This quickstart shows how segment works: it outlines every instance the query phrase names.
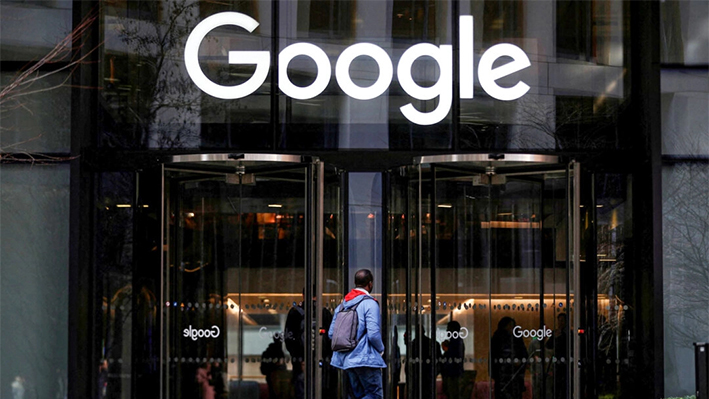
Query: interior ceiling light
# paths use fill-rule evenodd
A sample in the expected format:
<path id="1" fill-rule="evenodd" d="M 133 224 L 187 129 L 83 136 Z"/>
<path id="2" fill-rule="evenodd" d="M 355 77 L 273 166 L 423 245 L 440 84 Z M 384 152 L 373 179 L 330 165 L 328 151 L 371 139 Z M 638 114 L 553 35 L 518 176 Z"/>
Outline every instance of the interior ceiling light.
<path id="1" fill-rule="evenodd" d="M 450 204 L 440 204 L 436 206 L 439 208 L 452 208 L 452 205 Z"/>
<path id="2" fill-rule="evenodd" d="M 283 205 L 279 204 L 268 204 L 268 207 L 271 208 L 282 208 Z"/>

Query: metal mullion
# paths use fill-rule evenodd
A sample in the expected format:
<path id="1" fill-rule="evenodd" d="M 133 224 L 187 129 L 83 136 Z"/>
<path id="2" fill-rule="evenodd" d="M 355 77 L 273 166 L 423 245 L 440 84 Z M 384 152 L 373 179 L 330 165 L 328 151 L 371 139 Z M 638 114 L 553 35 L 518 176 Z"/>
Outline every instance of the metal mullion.
<path id="1" fill-rule="evenodd" d="M 161 327 L 161 333 L 159 337 L 160 344 L 159 345 L 160 354 L 159 361 L 160 367 L 159 398 L 168 397 L 169 393 L 169 388 L 164 395 L 164 384 L 168 371 L 166 367 L 165 359 L 170 356 L 169 346 L 165 346 L 165 338 L 170 320 L 169 307 L 165 307 L 160 313 L 160 319 L 159 324 Z M 166 188 L 164 164 L 160 166 L 161 189 L 160 230 L 160 248 L 166 243 L 165 237 L 169 237 L 169 228 L 165 216 L 170 210 L 169 205 L 166 200 Z M 165 266 L 169 260 L 169 244 L 168 251 L 160 250 L 160 257 L 161 278 L 160 285 L 160 300 L 159 304 L 165 303 L 166 296 L 170 291 L 166 292 L 166 284 L 169 284 L 169 276 L 165 276 L 169 268 Z"/>
<path id="2" fill-rule="evenodd" d="M 313 232 L 313 186 L 313 164 L 309 163 L 306 168 L 305 195 L 305 213 L 304 222 L 306 223 L 305 230 L 305 239 L 304 243 L 305 247 L 303 290 L 304 325 L 304 329 L 303 333 L 305 338 L 304 346 L 303 359 L 305 367 L 303 371 L 305 373 L 304 384 L 304 398 L 311 398 L 313 386 L 310 379 L 312 375 L 311 356 L 312 343 L 311 342 L 311 329 L 309 324 L 312 319 L 312 293 L 311 280 L 313 257 L 313 245 L 314 241 Z M 302 359 L 294 359 L 296 363 Z"/>
<path id="3" fill-rule="evenodd" d="M 314 218 L 315 222 L 315 255 L 315 266 L 313 283 L 315 287 L 315 291 L 316 303 L 314 307 L 315 313 L 316 330 L 319 330 L 323 325 L 322 314 L 321 310 L 323 306 L 322 297 L 322 289 L 324 260 L 323 256 L 324 244 L 324 162 L 317 161 L 315 164 L 317 185 L 315 186 L 316 202 Z M 322 379 L 323 367 L 314 368 L 315 383 L 314 387 L 322 387 Z M 319 340 L 320 344 L 315 344 L 315 358 L 319 363 L 322 359 L 322 340 Z M 318 333 L 311 329 L 314 333 L 313 342 L 317 342 Z M 313 363 L 310 367 L 314 367 Z"/>
<path id="4" fill-rule="evenodd" d="M 383 236 L 385 245 L 382 246 L 382 257 L 383 261 L 382 280 L 382 293 L 381 318 L 382 322 L 381 331 L 385 331 L 386 339 L 383 340 L 385 344 L 385 361 L 389 358 L 392 352 L 392 346 L 387 344 L 390 338 L 389 324 L 388 297 L 389 293 L 388 284 L 390 281 L 390 270 L 393 264 L 392 260 L 390 257 L 393 252 L 391 247 L 393 244 L 393 235 L 391 234 L 389 221 L 390 219 L 391 208 L 390 198 L 392 197 L 391 192 L 391 171 L 382 173 L 382 216 L 381 220 Z M 388 399 L 390 390 L 389 383 L 392 379 L 387 377 L 384 381 L 384 398 Z M 392 376 L 393 367 L 389 367 L 387 375 Z"/>
<path id="5" fill-rule="evenodd" d="M 237 379 L 239 388 L 243 377 L 243 352 L 244 340 L 243 315 L 242 290 L 243 292 L 242 278 L 243 258 L 243 225 L 244 221 L 243 208 L 243 173 L 238 173 L 239 179 L 239 187 L 238 210 L 239 215 L 238 232 L 238 242 L 237 246 L 238 256 L 238 267 L 237 276 L 239 276 L 238 281 L 238 348 L 237 371 Z"/>
<path id="6" fill-rule="evenodd" d="M 437 290 L 436 283 L 436 272 L 439 254 L 438 247 L 437 207 L 437 196 L 436 171 L 436 166 L 431 164 L 431 200 L 430 204 L 431 212 L 432 227 L 430 231 L 430 238 L 432 241 L 432 253 L 430 265 L 431 306 L 430 304 L 431 318 L 429 331 L 430 337 L 430 349 L 432 366 L 430 378 L 431 384 L 431 392 L 436 393 L 436 363 L 441 360 L 437 357 L 441 354 L 436 351 L 436 346 L 437 342 L 435 333 L 436 299 L 436 294 Z M 423 298 L 421 307 L 423 308 Z"/>
<path id="7" fill-rule="evenodd" d="M 581 287 L 580 264 L 580 165 L 577 161 L 572 161 L 573 169 L 573 192 L 572 211 L 573 219 L 571 236 L 573 241 L 573 257 L 572 261 L 573 271 L 573 279 L 575 300 L 574 313 L 574 330 L 569 329 L 569 334 L 574 337 L 573 341 L 574 349 L 573 353 L 576 359 L 576 363 L 569 360 L 569 368 L 574 367 L 573 378 L 574 389 L 573 394 L 576 399 L 580 399 L 580 369 L 574 365 L 580 364 L 580 342 L 579 338 L 575 332 L 580 326 L 581 313 L 579 309 L 581 305 L 580 297 Z"/>

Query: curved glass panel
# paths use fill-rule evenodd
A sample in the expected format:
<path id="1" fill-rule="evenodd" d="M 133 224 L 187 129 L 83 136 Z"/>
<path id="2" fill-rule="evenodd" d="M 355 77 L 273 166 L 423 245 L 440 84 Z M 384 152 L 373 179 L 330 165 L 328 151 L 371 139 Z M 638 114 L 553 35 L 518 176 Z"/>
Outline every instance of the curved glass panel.
<path id="1" fill-rule="evenodd" d="M 563 164 L 495 161 L 476 161 L 471 158 L 462 162 L 427 163 L 392 174 L 389 223 L 392 278 L 390 282 L 389 333 L 400 335 L 398 353 L 405 367 L 401 374 L 390 371 L 391 392 L 417 397 L 479 398 L 498 397 L 571 398 L 579 385 L 570 366 L 576 346 L 572 332 L 577 322 L 574 301 L 577 286 L 573 248 L 578 245 L 572 235 L 571 206 L 574 195 L 572 173 Z"/>

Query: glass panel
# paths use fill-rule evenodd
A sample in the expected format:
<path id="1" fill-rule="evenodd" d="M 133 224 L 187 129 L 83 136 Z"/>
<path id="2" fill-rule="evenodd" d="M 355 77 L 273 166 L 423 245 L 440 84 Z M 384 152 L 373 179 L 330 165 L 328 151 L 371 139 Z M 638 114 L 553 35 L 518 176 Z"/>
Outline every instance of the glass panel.
<path id="1" fill-rule="evenodd" d="M 709 72 L 705 70 L 691 70 L 663 69 L 661 73 L 662 137 L 662 154 L 695 157 L 703 157 L 709 154 L 709 145 L 706 139 L 706 133 L 709 129 L 709 115 L 706 111 L 709 107 Z"/>
<path id="2" fill-rule="evenodd" d="M 661 62 L 672 64 L 697 65 L 709 65 L 709 36 L 706 32 L 706 27 L 709 20 L 709 3 L 702 1 L 674 0 L 667 0 L 660 3 L 661 23 Z"/>
<path id="3" fill-rule="evenodd" d="M 560 324 L 567 319 L 566 233 L 566 173 L 509 173 L 485 174 L 464 173 L 446 170 L 444 166 L 436 169 L 437 251 L 437 338 L 445 349 L 441 361 L 441 389 L 452 397 L 468 397 L 470 389 L 480 396 L 494 390 L 497 397 L 521 397 L 523 391 L 529 391 L 539 398 L 566 397 L 569 325 Z"/>
<path id="4" fill-rule="evenodd" d="M 315 386 L 315 395 L 324 399 L 342 397 L 342 388 L 339 383 L 340 372 L 330 365 L 332 355 L 331 342 L 327 335 L 330 327 L 335 309 L 343 299 L 343 295 L 349 288 L 349 282 L 345 280 L 345 268 L 346 262 L 344 262 L 345 246 L 344 238 L 345 234 L 342 221 L 344 204 L 341 174 L 333 168 L 326 168 L 324 177 L 323 240 L 323 270 L 318 281 L 320 285 L 322 306 L 320 329 L 321 339 L 317 341 L 320 345 L 321 356 L 317 363 L 323 366 L 316 370 L 321 370 L 321 387 Z"/>
<path id="5" fill-rule="evenodd" d="M 54 47 L 58 43 L 67 37 L 71 39 L 72 15 L 72 0 L 64 0 L 30 1 L 23 0 L 3 0 L 0 4 L 0 15 L 2 15 L 2 22 L 0 26 L 0 61 L 36 61 L 47 55 Z M 65 50 L 62 55 L 53 61 L 66 61 L 70 52 Z M 66 43 L 71 43 L 70 39 Z"/>
<path id="6" fill-rule="evenodd" d="M 102 312 L 102 317 L 99 324 L 99 333 L 101 357 L 96 385 L 99 392 L 108 397 L 121 398 L 129 398 L 134 381 L 115 377 L 132 373 L 132 351 L 133 305 L 132 294 L 133 290 L 134 234 L 135 210 L 132 199 L 136 190 L 135 173 L 101 173 L 98 178 L 97 197 L 96 203 L 101 205 L 97 210 L 96 243 L 98 283 L 97 296 Z"/>
<path id="7" fill-rule="evenodd" d="M 184 66 L 184 46 L 188 35 L 201 20 L 219 11 L 237 11 L 259 19 L 260 25 L 252 35 L 242 29 L 216 29 L 209 34 L 200 47 L 202 58 L 201 68 L 208 77 L 225 85 L 235 85 L 244 82 L 253 71 L 253 65 L 227 65 L 219 55 L 228 49 L 268 51 L 270 47 L 271 14 L 272 1 L 236 1 L 217 2 L 210 1 L 165 0 L 161 1 L 108 1 L 102 9 L 101 86 L 100 92 L 106 105 L 106 121 L 100 140 L 100 145 L 125 148 L 238 148 L 261 149 L 268 148 L 274 143 L 270 134 L 243 134 L 244 131 L 269 131 L 270 107 L 269 85 L 264 85 L 251 96 L 237 100 L 221 100 L 201 93 L 191 80 Z"/>
<path id="8" fill-rule="evenodd" d="M 106 114 L 99 142 L 103 146 L 138 148 L 217 148 L 306 150 L 319 149 L 502 149 L 559 150 L 622 148 L 632 145 L 616 127 L 626 109 L 628 94 L 628 14 L 621 0 L 538 2 L 506 0 L 444 2 L 347 0 L 253 1 L 209 1 L 164 0 L 158 1 L 109 1 L 102 10 L 101 91 Z M 183 55 L 187 36 L 200 21 L 225 10 L 243 13 L 259 23 L 252 33 L 236 27 L 220 27 L 209 33 L 199 49 L 200 67 L 209 79 L 223 86 L 241 84 L 255 75 L 255 66 L 228 64 L 230 51 L 257 51 L 268 56 L 272 65 L 284 54 L 276 69 L 270 69 L 254 93 L 226 101 L 201 92 L 186 72 Z M 487 51 L 501 43 L 514 44 L 526 54 L 531 65 L 498 81 L 501 91 L 522 82 L 530 91 L 514 101 L 500 101 L 478 70 Z M 370 43 L 367 51 L 352 59 L 346 74 L 336 69 L 342 53 L 357 43 Z M 409 65 L 400 63 L 411 47 L 425 43 L 433 46 Z M 309 42 L 321 57 L 320 65 L 292 44 Z M 459 37 L 469 25 L 454 16 L 473 16 L 470 36 Z M 403 64 L 402 71 L 410 71 L 411 83 L 398 70 Z M 457 55 L 469 53 L 472 59 L 462 62 Z M 369 57 L 376 45 L 378 58 Z M 382 85 L 369 90 L 383 76 Z M 258 131 L 264 134 L 243 134 Z"/>
<path id="9" fill-rule="evenodd" d="M 595 214 L 597 241 L 596 245 L 597 269 L 597 335 L 597 379 L 602 382 L 597 386 L 599 397 L 615 398 L 620 397 L 634 398 L 632 386 L 629 382 L 639 366 L 633 362 L 633 349 L 636 332 L 634 326 L 637 322 L 636 301 L 629 286 L 634 274 L 630 267 L 634 258 L 628 243 L 632 242 L 632 181 L 629 176 L 620 174 L 598 174 L 595 181 Z M 582 211 L 587 221 L 593 211 L 586 206 Z M 586 257 L 585 262 L 591 261 Z"/>
<path id="10" fill-rule="evenodd" d="M 296 99 L 284 91 L 282 79 L 279 83 L 278 115 L 279 123 L 287 128 L 280 131 L 277 140 L 279 147 L 291 149 L 322 149 L 353 148 L 376 149 L 451 148 L 451 112 L 445 112 L 442 120 L 431 126 L 410 123 L 399 108 L 411 104 L 425 114 L 438 108 L 436 99 L 415 100 L 406 93 L 398 82 L 398 75 L 394 72 L 382 93 L 368 100 L 356 99 L 344 92 L 335 72 L 330 79 L 320 95 L 307 99 Z M 452 11 L 449 3 L 408 1 L 364 1 L 301 0 L 279 2 L 279 51 L 297 42 L 309 42 L 323 49 L 334 72 L 340 54 L 355 43 L 374 43 L 383 51 L 381 59 L 388 58 L 395 69 L 404 50 L 418 43 L 430 43 L 436 46 L 450 44 L 453 30 Z M 371 87 L 381 75 L 382 69 L 372 57 L 358 57 L 351 63 L 348 73 L 352 82 L 361 88 Z M 452 71 L 441 71 L 436 61 L 429 57 L 425 57 L 413 64 L 411 75 L 422 88 L 432 86 L 442 77 L 452 78 Z M 309 86 L 322 73 L 311 59 L 301 56 L 289 63 L 287 75 L 297 87 Z"/>
<path id="11" fill-rule="evenodd" d="M 246 169 L 245 174 L 211 175 L 171 172 L 169 183 L 169 249 L 166 272 L 166 327 L 168 374 L 165 397 L 175 398 L 229 394 L 240 396 L 257 395 L 261 391 L 269 392 L 277 398 L 302 397 L 305 386 L 304 369 L 304 295 L 306 278 L 308 213 L 306 203 L 306 168 L 251 173 Z"/>
<path id="12" fill-rule="evenodd" d="M 68 335 L 69 271 L 69 164 L 48 166 L 1 165 L 0 170 L 0 283 L 0 313 L 3 317 L 0 332 L 0 385 L 3 397 L 46 398 L 65 398 L 67 394 Z"/>
<path id="13" fill-rule="evenodd" d="M 490 214 L 493 201 L 491 194 L 492 186 L 483 181 L 475 181 L 481 175 L 456 172 L 440 167 L 435 167 L 435 197 L 431 211 L 435 212 L 436 228 L 435 232 L 436 296 L 434 304 L 435 314 L 435 338 L 443 348 L 436 358 L 441 377 L 436 382 L 436 390 L 452 399 L 471 398 L 477 385 L 478 397 L 489 384 L 491 374 L 489 369 L 490 353 L 490 301 L 491 277 L 489 271 L 494 258 L 489 246 L 493 241 Z"/>
<path id="14" fill-rule="evenodd" d="M 390 355 L 405 359 L 404 376 L 389 370 L 390 393 L 413 397 L 444 395 L 449 398 L 488 397 L 494 393 L 499 397 L 519 398 L 525 390 L 533 398 L 571 398 L 572 380 L 569 370 L 574 314 L 569 257 L 568 214 L 569 185 L 566 170 L 532 172 L 524 166 L 509 164 L 507 168 L 487 169 L 481 163 L 459 162 L 448 164 L 425 165 L 409 170 L 403 169 L 390 173 L 389 226 L 389 265 L 392 275 L 389 284 L 389 334 L 401 347 L 391 349 Z M 418 214 L 422 222 L 415 223 Z"/>
<path id="15" fill-rule="evenodd" d="M 628 91 L 626 68 L 628 56 L 627 42 L 629 18 L 622 1 L 613 0 L 538 2 L 528 2 L 513 0 L 459 1 L 459 15 L 474 15 L 474 33 L 473 38 L 476 66 L 480 65 L 480 59 L 487 50 L 500 43 L 511 43 L 522 49 L 530 58 L 531 66 L 501 81 L 502 87 L 511 87 L 521 80 L 530 87 L 529 92 L 518 100 L 506 102 L 498 101 L 479 85 L 482 76 L 476 75 L 474 99 L 460 99 L 460 117 L 459 144 L 461 149 L 528 149 L 614 148 L 626 145 L 616 131 L 610 129 L 623 111 Z"/>
<path id="16" fill-rule="evenodd" d="M 383 337 L 387 351 L 387 383 L 389 398 L 405 397 L 408 372 L 406 332 L 411 325 L 410 313 L 408 309 L 410 302 L 408 295 L 412 281 L 410 267 L 415 256 L 413 248 L 417 247 L 414 242 L 418 236 L 417 222 L 418 184 L 418 179 L 410 177 L 418 174 L 413 167 L 403 167 L 386 175 L 389 180 L 387 196 L 388 200 L 387 206 L 388 210 L 387 238 L 385 242 L 388 247 L 385 266 L 388 270 L 387 301 L 388 307 L 383 314 L 388 316 L 388 336 Z"/>
<path id="17" fill-rule="evenodd" d="M 10 92 L 0 100 L 2 134 L 0 138 L 0 148 L 3 152 L 16 153 L 52 153 L 68 153 L 70 149 L 71 115 L 70 76 L 69 72 L 58 72 L 52 73 L 42 72 L 38 75 L 31 75 L 26 78 L 20 78 L 20 73 L 2 72 L 0 76 L 0 83 L 4 88 L 13 83 L 23 83 L 17 89 Z"/>
<path id="18" fill-rule="evenodd" d="M 709 223 L 709 208 L 705 205 L 709 187 L 709 166 L 704 164 L 680 163 L 663 167 L 663 244 L 664 266 L 664 300 L 666 305 L 664 326 L 665 336 L 665 393 L 667 397 L 676 397 L 695 393 L 695 362 L 692 344 L 696 342 L 706 342 L 706 338 L 709 334 L 709 299 L 706 282 L 701 276 L 706 276 L 709 271 L 705 258 L 709 244 L 705 226 Z"/>

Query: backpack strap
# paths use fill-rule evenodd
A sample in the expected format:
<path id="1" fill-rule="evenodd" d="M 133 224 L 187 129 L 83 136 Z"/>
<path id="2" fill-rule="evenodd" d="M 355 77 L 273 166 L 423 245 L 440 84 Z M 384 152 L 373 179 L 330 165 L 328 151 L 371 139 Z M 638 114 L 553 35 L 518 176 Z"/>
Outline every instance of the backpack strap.
<path id="1" fill-rule="evenodd" d="M 368 299 L 374 300 L 374 298 L 368 295 L 366 295 L 363 299 L 352 308 L 355 312 L 356 314 L 356 310 L 358 306 Z M 367 332 L 366 317 L 364 321 L 365 326 L 364 328 L 362 337 L 358 337 L 358 341 L 362 339 L 363 339 Z M 358 313 L 357 316 L 358 318 Z"/>

